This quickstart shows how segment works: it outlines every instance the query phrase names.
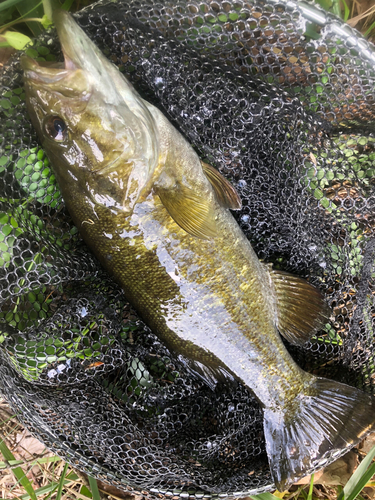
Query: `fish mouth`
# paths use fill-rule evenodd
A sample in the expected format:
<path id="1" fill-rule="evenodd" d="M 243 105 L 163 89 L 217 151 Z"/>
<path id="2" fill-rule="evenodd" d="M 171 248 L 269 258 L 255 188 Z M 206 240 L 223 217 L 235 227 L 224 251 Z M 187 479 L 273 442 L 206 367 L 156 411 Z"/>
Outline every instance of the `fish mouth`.
<path id="1" fill-rule="evenodd" d="M 64 58 L 65 70 L 72 71 L 82 70 L 91 75 L 93 81 L 99 82 L 103 85 L 109 85 L 109 88 L 112 88 L 111 77 L 107 75 L 107 62 L 103 63 L 103 57 L 102 53 L 79 26 L 71 15 L 66 11 L 56 10 L 53 15 L 53 22 L 57 32 Z"/>
<path id="2" fill-rule="evenodd" d="M 20 58 L 20 62 L 24 75 L 25 82 L 30 88 L 39 89 L 43 89 L 62 98 L 80 99 L 82 103 L 88 101 L 91 95 L 91 84 L 85 72 L 80 69 L 73 70 L 66 67 L 65 63 L 52 63 L 46 62 L 40 63 L 25 55 Z"/>
<path id="3" fill-rule="evenodd" d="M 53 13 L 53 19 L 64 58 L 64 63 L 39 63 L 26 56 L 21 56 L 21 66 L 24 71 L 25 79 L 33 86 L 42 87 L 46 90 L 60 92 L 59 88 L 64 89 L 61 93 L 65 96 L 76 96 L 81 92 L 85 98 L 94 91 L 104 97 L 105 102 L 117 103 L 121 100 L 115 83 L 114 70 L 111 63 L 105 60 L 101 52 L 78 25 L 72 16 L 67 11 L 57 10 Z M 126 87 L 125 80 L 121 80 L 121 86 Z"/>
<path id="4" fill-rule="evenodd" d="M 80 63 L 86 50 L 87 57 L 87 44 L 84 36 L 82 36 L 82 32 L 68 12 L 57 10 L 53 15 L 53 19 L 57 32 L 64 58 L 64 62 L 38 62 L 31 58 L 25 55 L 21 56 L 20 62 L 26 78 L 33 83 L 44 86 L 49 86 L 66 80 L 71 73 L 77 73 L 85 67 Z"/>
<path id="5" fill-rule="evenodd" d="M 74 42 L 72 42 L 77 34 L 77 26 L 71 17 L 66 11 L 58 11 L 54 13 L 53 18 L 57 31 L 65 61 L 59 63 L 53 62 L 38 62 L 31 58 L 25 55 L 21 57 L 20 62 L 26 77 L 30 80 L 40 84 L 52 84 L 57 82 L 66 78 L 69 72 L 79 68 L 70 56 Z M 69 43 L 69 33 L 72 38 Z"/>
<path id="6" fill-rule="evenodd" d="M 84 58 L 87 58 L 88 46 L 86 37 L 73 18 L 67 11 L 57 10 L 53 14 L 52 19 L 56 29 L 61 46 L 64 57 L 65 69 L 68 70 L 74 70 L 84 67 Z"/>
<path id="7" fill-rule="evenodd" d="M 75 39 L 79 38 L 85 40 L 80 29 L 76 24 L 71 16 L 66 11 L 57 11 L 54 15 L 54 19 L 64 58 L 64 62 L 39 62 L 25 55 L 21 56 L 20 61 L 21 67 L 24 73 L 24 77 L 30 87 L 37 89 L 41 88 L 49 92 L 52 92 L 59 96 L 70 98 L 80 99 L 85 102 L 89 99 L 92 92 L 92 85 L 89 74 L 84 68 L 80 66 L 78 56 L 73 59 L 73 55 L 79 52 L 79 43 Z"/>
<path id="8" fill-rule="evenodd" d="M 64 63 L 40 63 L 29 57 L 23 54 L 20 59 L 21 68 L 24 72 L 25 76 L 30 80 L 36 83 L 49 85 L 64 79 L 68 73 L 67 69 L 65 67 Z"/>

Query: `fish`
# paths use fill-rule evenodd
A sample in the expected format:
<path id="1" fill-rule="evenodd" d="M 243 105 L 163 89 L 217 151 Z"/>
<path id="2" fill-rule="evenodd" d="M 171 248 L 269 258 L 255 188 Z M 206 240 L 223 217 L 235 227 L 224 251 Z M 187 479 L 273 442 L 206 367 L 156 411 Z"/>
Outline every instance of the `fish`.
<path id="1" fill-rule="evenodd" d="M 173 126 L 159 109 L 142 98 L 123 74 L 102 53 L 67 12 L 58 12 L 53 17 L 65 60 L 59 65 L 42 64 L 25 55 L 21 58 L 28 113 L 51 164 L 67 208 L 82 237 L 101 264 L 122 287 L 126 298 L 144 321 L 169 349 L 193 372 L 213 388 L 218 382 L 236 380 L 255 395 L 263 409 L 266 450 L 273 480 L 278 490 L 283 491 L 292 483 L 345 452 L 374 430 L 375 408 L 373 396 L 353 387 L 307 373 L 296 364 L 285 347 L 281 335 L 293 344 L 302 345 L 323 328 L 330 315 L 330 310 L 319 290 L 300 277 L 275 269 L 260 261 L 230 211 L 240 209 L 241 201 L 234 187 L 213 167 L 203 162 L 184 136 Z"/>

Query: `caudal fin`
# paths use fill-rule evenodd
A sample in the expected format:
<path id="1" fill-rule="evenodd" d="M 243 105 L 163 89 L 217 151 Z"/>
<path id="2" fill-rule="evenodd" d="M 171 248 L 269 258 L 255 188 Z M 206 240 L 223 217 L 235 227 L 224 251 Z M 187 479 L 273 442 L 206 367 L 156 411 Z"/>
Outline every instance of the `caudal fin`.
<path id="1" fill-rule="evenodd" d="M 352 387 L 322 378 L 312 377 L 312 381 L 305 391 L 290 403 L 287 410 L 266 409 L 264 415 L 264 426 L 268 458 L 271 472 L 276 486 L 279 491 L 284 491 L 291 484 L 308 474 L 322 467 L 345 453 L 353 446 L 363 439 L 366 435 L 375 430 L 375 400 L 372 396 Z"/>

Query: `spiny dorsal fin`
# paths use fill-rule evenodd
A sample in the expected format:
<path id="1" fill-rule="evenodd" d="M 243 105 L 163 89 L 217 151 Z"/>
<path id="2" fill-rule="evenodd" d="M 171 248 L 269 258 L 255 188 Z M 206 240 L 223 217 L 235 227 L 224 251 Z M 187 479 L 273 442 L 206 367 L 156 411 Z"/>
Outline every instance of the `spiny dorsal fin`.
<path id="1" fill-rule="evenodd" d="M 310 340 L 313 335 L 322 328 L 329 318 L 330 314 L 330 310 L 318 289 L 313 286 L 303 279 L 288 273 L 271 269 L 269 272 L 275 287 L 277 299 L 277 326 L 281 334 L 290 342 L 294 344 L 301 345 Z"/>
<path id="2" fill-rule="evenodd" d="M 191 235 L 204 239 L 214 238 L 217 234 L 215 215 L 211 205 L 213 203 L 198 194 L 188 187 L 177 184 L 173 190 L 158 188 L 157 192 L 163 204 L 170 215 L 179 226 Z"/>
<path id="3" fill-rule="evenodd" d="M 226 179 L 213 167 L 207 163 L 201 162 L 204 172 L 211 184 L 214 190 L 216 195 L 219 202 L 222 207 L 227 208 L 234 210 L 238 210 L 242 208 L 242 203 L 240 198 L 237 192 L 227 179 Z"/>

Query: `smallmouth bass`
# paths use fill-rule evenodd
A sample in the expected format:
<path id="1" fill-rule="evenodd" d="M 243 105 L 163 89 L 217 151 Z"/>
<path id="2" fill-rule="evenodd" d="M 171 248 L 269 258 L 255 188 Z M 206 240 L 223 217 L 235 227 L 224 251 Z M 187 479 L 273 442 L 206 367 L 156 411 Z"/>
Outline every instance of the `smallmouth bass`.
<path id="1" fill-rule="evenodd" d="M 264 428 L 269 465 L 277 488 L 281 491 L 320 464 L 343 453 L 374 429 L 375 422 L 375 403 L 371 396 L 346 385 L 310 375 L 296 365 L 282 343 L 279 333 L 292 342 L 302 344 L 321 328 L 329 317 L 329 311 L 318 290 L 300 278 L 274 270 L 260 262 L 228 209 L 240 209 L 240 200 L 235 190 L 213 167 L 201 162 L 194 150 L 158 109 L 142 99 L 122 74 L 102 54 L 67 13 L 59 12 L 54 19 L 66 61 L 60 66 L 44 66 L 25 56 L 21 60 L 30 117 L 50 160 L 67 207 L 83 238 L 102 264 L 122 286 L 126 297 L 147 324 L 171 350 L 184 359 L 188 366 L 211 385 L 217 380 L 234 377 L 256 395 L 264 410 Z"/>

